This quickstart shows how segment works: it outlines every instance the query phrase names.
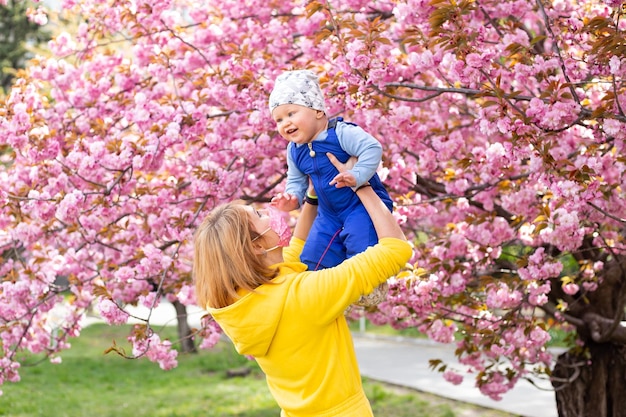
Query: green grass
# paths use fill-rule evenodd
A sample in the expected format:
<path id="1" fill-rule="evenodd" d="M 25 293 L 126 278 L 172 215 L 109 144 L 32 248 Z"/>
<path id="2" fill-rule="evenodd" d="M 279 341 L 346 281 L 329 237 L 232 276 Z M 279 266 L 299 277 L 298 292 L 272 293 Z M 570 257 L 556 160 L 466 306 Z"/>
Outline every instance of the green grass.
<path id="1" fill-rule="evenodd" d="M 125 340 L 130 327 L 112 327 L 105 325 L 94 325 L 84 329 L 79 339 L 72 339 L 72 348 L 62 354 L 62 364 L 51 364 L 46 361 L 34 366 L 23 367 L 20 372 L 22 379 L 17 383 L 5 383 L 1 388 L 5 392 L 0 399 L 0 416 L 21 417 L 198 417 L 278 417 L 280 411 L 267 388 L 263 375 L 256 364 L 237 354 L 230 343 L 223 343 L 213 350 L 190 355 L 179 355 L 179 366 L 171 371 L 163 371 L 155 364 L 143 359 L 131 360 L 123 358 L 114 353 L 103 354 L 114 339 L 119 346 L 129 348 Z M 365 380 L 364 387 L 377 417 L 406 417 L 507 416 L 507 414 L 459 403 L 411 390 L 396 388 L 373 381 Z M 245 377 L 227 378 L 227 370 L 250 366 L 251 372 Z M 175 339 L 173 329 L 167 328 L 165 334 Z M 30 358 L 31 363 L 38 358 Z"/>

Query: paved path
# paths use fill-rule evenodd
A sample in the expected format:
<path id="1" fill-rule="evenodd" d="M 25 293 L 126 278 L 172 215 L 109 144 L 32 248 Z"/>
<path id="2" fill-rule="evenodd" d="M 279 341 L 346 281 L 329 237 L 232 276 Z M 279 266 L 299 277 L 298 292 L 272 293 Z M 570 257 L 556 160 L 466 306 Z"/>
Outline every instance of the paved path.
<path id="1" fill-rule="evenodd" d="M 557 417 L 556 403 L 553 391 L 540 390 L 527 381 L 521 381 L 510 391 L 506 393 L 501 401 L 495 401 L 483 395 L 474 387 L 472 378 L 465 378 L 462 384 L 456 386 L 444 380 L 442 376 L 429 368 L 429 359 L 441 359 L 448 363 L 457 363 L 453 346 L 439 344 L 426 340 L 418 340 L 402 338 L 376 337 L 354 333 L 354 343 L 362 375 L 380 381 L 411 388 L 467 403 L 475 404 L 484 407 L 504 411 L 518 416 L 529 417 Z M 540 387 L 548 388 L 549 384 L 545 381 L 537 382 Z"/>
<path id="2" fill-rule="evenodd" d="M 526 381 L 519 381 L 515 388 L 504 395 L 502 401 L 494 401 L 483 395 L 474 387 L 472 378 L 465 378 L 462 384 L 456 386 L 445 381 L 440 373 L 430 370 L 428 360 L 433 359 L 441 359 L 451 364 L 456 362 L 452 345 L 444 345 L 425 340 L 401 338 L 377 337 L 370 334 L 355 332 L 354 337 L 355 348 L 362 375 L 375 380 L 434 394 L 443 397 L 492 409 L 500 410 L 517 416 L 528 417 L 558 417 L 554 392 L 537 388 Z M 170 303 L 163 303 L 150 314 L 150 324 L 155 325 L 176 325 L 175 310 Z M 197 327 L 204 312 L 196 307 L 188 307 L 188 321 L 191 326 Z M 139 318 L 147 319 L 147 308 L 128 307 L 127 311 Z M 537 381 L 538 386 L 549 388 L 547 381 Z"/>

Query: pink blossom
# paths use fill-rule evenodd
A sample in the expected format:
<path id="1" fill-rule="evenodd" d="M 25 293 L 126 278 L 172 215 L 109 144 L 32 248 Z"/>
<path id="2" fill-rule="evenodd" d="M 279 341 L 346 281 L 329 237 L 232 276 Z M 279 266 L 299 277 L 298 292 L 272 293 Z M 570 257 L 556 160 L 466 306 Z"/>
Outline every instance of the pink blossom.
<path id="1" fill-rule="evenodd" d="M 546 344 L 551 338 L 550 334 L 545 330 L 539 326 L 535 326 L 531 332 L 530 333 L 529 337 L 532 342 L 534 342 L 534 344 L 538 346 L 542 346 Z"/>
<path id="2" fill-rule="evenodd" d="M 491 345 L 489 351 L 490 355 L 488 356 L 495 358 L 506 354 L 507 349 L 504 347 L 496 344 L 492 344 L 494 345 Z"/>
<path id="3" fill-rule="evenodd" d="M 539 247 L 528 257 L 528 261 L 533 264 L 537 265 L 542 264 L 544 263 L 546 259 L 545 248 L 543 247 Z"/>
<path id="4" fill-rule="evenodd" d="M 161 341 L 160 337 L 155 332 L 151 336 L 146 339 L 140 339 L 132 337 L 129 337 L 129 341 L 133 344 L 133 355 L 140 357 L 144 355 L 151 361 L 158 363 L 160 368 L 164 370 L 170 370 L 177 366 L 177 360 L 178 352 L 172 348 L 172 343 L 168 340 Z"/>
<path id="5" fill-rule="evenodd" d="M 156 291 L 152 291 L 145 295 L 140 295 L 139 298 L 139 303 L 145 307 L 151 309 L 155 308 L 159 306 L 161 300 L 157 297 L 157 293 Z"/>
<path id="6" fill-rule="evenodd" d="M 450 370 L 446 370 L 443 374 L 443 378 L 454 385 L 460 385 L 463 381 L 463 376 L 456 372 Z"/>
<path id="7" fill-rule="evenodd" d="M 480 392 L 488 396 L 492 399 L 497 401 L 502 399 L 502 394 L 506 393 L 512 388 L 513 384 L 508 378 L 500 372 L 494 372 L 489 375 L 487 381 L 479 386 Z"/>
<path id="8" fill-rule="evenodd" d="M 112 300 L 102 297 L 98 305 L 98 310 L 101 316 L 107 323 L 117 325 L 124 324 L 128 321 L 129 315 L 116 304 Z"/>
<path id="9" fill-rule="evenodd" d="M 203 325 L 199 335 L 202 337 L 201 348 L 212 348 L 220 339 L 222 334 L 222 330 L 217 323 L 208 316 L 202 318 Z"/>
<path id="10" fill-rule="evenodd" d="M 463 178 L 458 178 L 453 181 L 446 184 L 446 191 L 451 194 L 458 195 L 463 195 L 468 188 L 470 188 L 471 184 L 467 179 Z"/>
<path id="11" fill-rule="evenodd" d="M 210 335 L 204 336 L 199 346 L 200 349 L 209 349 L 214 347 L 220 339 L 222 334 L 218 333 L 211 333 Z"/>
<path id="12" fill-rule="evenodd" d="M 433 53 L 427 49 L 420 53 L 412 52 L 409 55 L 408 59 L 412 64 L 416 66 L 417 69 L 428 69 L 432 68 L 434 64 L 434 60 Z"/>
<path id="13" fill-rule="evenodd" d="M 614 75 L 618 75 L 620 74 L 621 62 L 619 57 L 617 56 L 612 56 L 609 61 L 610 74 Z"/>
<path id="14" fill-rule="evenodd" d="M 522 298 L 522 293 L 518 291 L 514 291 L 509 288 L 506 284 L 500 283 L 499 285 L 495 285 L 488 290 L 486 299 L 487 305 L 491 308 L 513 308 L 519 305 Z"/>
<path id="15" fill-rule="evenodd" d="M 441 343 L 450 343 L 454 341 L 454 334 L 456 330 L 456 326 L 451 323 L 447 325 L 441 320 L 435 320 L 428 328 L 427 332 L 429 337 L 434 340 Z"/>
<path id="16" fill-rule="evenodd" d="M 3 372 L 0 372 L 0 383 L 2 383 L 6 380 L 12 382 L 20 382 L 20 377 L 18 371 L 21 366 L 19 362 L 12 361 L 12 360 L 6 357 L 2 357 L 0 360 L 0 370 Z"/>
<path id="17" fill-rule="evenodd" d="M 566 294 L 570 295 L 574 295 L 580 290 L 579 285 L 578 285 L 574 283 L 570 282 L 562 285 L 563 290 Z"/>
<path id="18" fill-rule="evenodd" d="M 479 55 L 475 53 L 471 53 L 467 55 L 465 59 L 467 64 L 468 65 L 474 68 L 479 68 L 477 69 L 483 68 L 484 64 L 483 61 Z"/>
<path id="19" fill-rule="evenodd" d="M 546 106 L 539 98 L 534 98 L 530 100 L 529 106 L 527 111 L 527 115 L 534 118 L 538 120 L 543 117 L 546 111 Z"/>
<path id="20" fill-rule="evenodd" d="M 56 213 L 56 217 L 65 222 L 69 223 L 73 223 L 78 216 L 80 210 L 81 200 L 81 193 L 77 190 L 72 192 L 65 195 L 61 201 L 57 209 Z"/>
<path id="21" fill-rule="evenodd" d="M 180 291 L 176 295 L 180 302 L 186 305 L 196 305 L 195 289 L 193 285 L 182 284 Z"/>
<path id="22" fill-rule="evenodd" d="M 569 211 L 564 208 L 559 208 L 552 213 L 552 226 L 541 231 L 540 236 L 547 242 L 553 244 L 563 251 L 568 251 L 581 245 L 584 234 L 584 230 L 580 223 L 577 213 L 574 211 Z"/>
<path id="23" fill-rule="evenodd" d="M 407 307 L 402 305 L 397 305 L 392 308 L 392 314 L 395 318 L 400 319 L 407 318 L 410 314 L 410 313 Z"/>
<path id="24" fill-rule="evenodd" d="M 606 133 L 611 136 L 616 136 L 620 134 L 621 133 L 623 134 L 625 128 L 624 123 L 619 121 L 615 119 L 606 119 L 603 124 L 603 128 Z"/>
<path id="25" fill-rule="evenodd" d="M 48 21 L 47 10 L 41 6 L 36 9 L 32 8 L 27 8 L 26 14 L 29 20 L 39 25 L 45 25 Z"/>
<path id="26" fill-rule="evenodd" d="M 550 286 L 549 281 L 541 285 L 537 285 L 536 283 L 530 283 L 527 288 L 529 295 L 529 302 L 531 305 L 540 306 L 547 303 L 548 299 L 547 294 L 550 290 Z"/>

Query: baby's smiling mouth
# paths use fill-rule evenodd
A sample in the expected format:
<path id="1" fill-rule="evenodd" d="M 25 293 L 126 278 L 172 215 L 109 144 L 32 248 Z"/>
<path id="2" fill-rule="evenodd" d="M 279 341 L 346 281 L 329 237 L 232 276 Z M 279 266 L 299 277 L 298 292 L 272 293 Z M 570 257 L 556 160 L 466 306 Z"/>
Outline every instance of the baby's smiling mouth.
<path id="1" fill-rule="evenodd" d="M 297 132 L 297 128 L 291 128 L 293 129 L 289 129 L 285 132 L 288 134 L 291 134 L 295 132 L 296 130 Z"/>

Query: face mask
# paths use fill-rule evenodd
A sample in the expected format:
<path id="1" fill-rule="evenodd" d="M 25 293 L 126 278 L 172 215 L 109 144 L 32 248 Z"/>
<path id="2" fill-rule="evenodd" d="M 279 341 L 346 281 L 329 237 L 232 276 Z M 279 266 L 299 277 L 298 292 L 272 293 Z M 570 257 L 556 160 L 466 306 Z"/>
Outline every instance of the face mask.
<path id="1" fill-rule="evenodd" d="M 276 209 L 270 207 L 269 212 L 270 222 L 269 224 L 270 228 L 278 234 L 279 238 L 278 246 L 283 247 L 287 247 L 290 241 L 292 233 L 287 220 L 287 215 Z"/>
<path id="2" fill-rule="evenodd" d="M 271 248 L 267 249 L 268 252 L 274 250 L 279 247 L 284 247 L 288 246 L 291 238 L 291 230 L 287 222 L 286 215 L 280 211 L 271 207 L 268 209 L 269 221 L 269 227 L 264 231 L 260 235 L 253 239 L 253 241 L 259 238 L 265 234 L 270 230 L 273 230 L 279 236 L 279 240 L 276 246 Z"/>

